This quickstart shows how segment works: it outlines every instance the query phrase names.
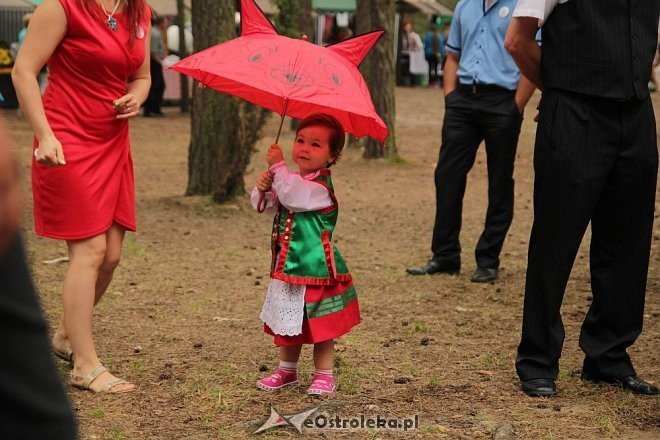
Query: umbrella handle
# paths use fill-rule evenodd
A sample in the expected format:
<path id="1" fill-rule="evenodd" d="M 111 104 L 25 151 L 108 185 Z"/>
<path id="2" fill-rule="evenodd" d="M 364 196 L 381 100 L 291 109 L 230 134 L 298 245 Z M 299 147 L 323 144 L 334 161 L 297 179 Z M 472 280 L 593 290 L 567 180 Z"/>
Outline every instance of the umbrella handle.
<path id="1" fill-rule="evenodd" d="M 265 192 L 260 190 L 259 193 L 259 200 L 257 206 L 257 210 L 259 213 L 263 213 L 266 207 L 267 203 L 265 196 Z M 284 107 L 281 117 L 281 119 L 276 138 L 275 143 L 278 143 L 287 109 L 288 105 L 288 98 L 285 98 Z"/>
<path id="2" fill-rule="evenodd" d="M 260 190 L 259 193 L 259 200 L 257 204 L 257 210 L 259 213 L 263 213 L 266 207 L 267 203 L 265 196 L 265 192 Z"/>

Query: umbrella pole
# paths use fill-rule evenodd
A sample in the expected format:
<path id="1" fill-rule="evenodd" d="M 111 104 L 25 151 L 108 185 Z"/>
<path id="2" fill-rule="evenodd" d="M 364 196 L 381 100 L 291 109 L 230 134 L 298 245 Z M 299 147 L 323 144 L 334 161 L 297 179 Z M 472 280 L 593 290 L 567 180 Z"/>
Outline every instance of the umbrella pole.
<path id="1" fill-rule="evenodd" d="M 275 143 L 278 144 L 284 120 L 286 115 L 286 111 L 288 106 L 288 98 L 285 98 L 284 107 L 281 117 L 281 119 L 276 138 Z M 266 192 L 260 191 L 259 195 L 259 199 L 257 207 L 257 212 L 261 213 L 265 210 L 266 206 L 265 193 Z"/>
<path id="2" fill-rule="evenodd" d="M 279 139 L 283 125 L 284 119 L 285 118 L 289 100 L 287 99 L 289 98 L 285 98 L 283 111 L 281 117 L 281 119 L 279 127 L 276 138 L 275 143 L 278 144 L 279 140 Z"/>

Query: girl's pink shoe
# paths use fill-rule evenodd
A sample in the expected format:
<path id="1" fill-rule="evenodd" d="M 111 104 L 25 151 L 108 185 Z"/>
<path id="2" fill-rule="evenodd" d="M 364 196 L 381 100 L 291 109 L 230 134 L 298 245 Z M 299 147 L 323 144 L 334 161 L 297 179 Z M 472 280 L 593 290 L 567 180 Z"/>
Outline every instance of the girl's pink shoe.
<path id="1" fill-rule="evenodd" d="M 317 396 L 334 393 L 335 389 L 335 384 L 334 377 L 329 375 L 323 374 L 315 374 L 311 384 L 307 391 L 307 394 Z"/>
<path id="2" fill-rule="evenodd" d="M 297 385 L 298 381 L 296 372 L 287 372 L 284 370 L 279 368 L 268 376 L 256 382 L 257 388 L 271 392 Z"/>

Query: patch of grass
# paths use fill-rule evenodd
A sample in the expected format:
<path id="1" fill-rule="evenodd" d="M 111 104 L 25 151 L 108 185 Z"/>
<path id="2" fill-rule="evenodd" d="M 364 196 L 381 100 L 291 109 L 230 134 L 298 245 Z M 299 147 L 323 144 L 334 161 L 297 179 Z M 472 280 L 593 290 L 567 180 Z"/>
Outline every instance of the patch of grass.
<path id="1" fill-rule="evenodd" d="M 362 379 L 368 377 L 367 372 L 361 369 L 361 368 L 347 360 L 341 356 L 335 356 L 335 366 L 338 378 L 339 385 L 341 386 L 341 392 L 347 395 L 356 395 L 360 393 L 362 389 L 361 387 Z"/>
<path id="2" fill-rule="evenodd" d="M 127 439 L 127 435 L 126 434 L 122 428 L 118 426 L 113 426 L 110 431 L 109 433 L 110 437 L 110 439 L 115 440 L 123 440 Z"/>
<path id="3" fill-rule="evenodd" d="M 348 333 L 350 334 L 343 335 L 341 339 L 342 343 L 343 344 L 348 346 L 353 345 L 355 345 L 358 340 L 356 336 L 352 333 Z"/>
<path id="4" fill-rule="evenodd" d="M 138 374 L 144 372 L 145 370 L 145 363 L 143 359 L 137 358 L 139 359 L 134 359 L 131 364 L 131 368 L 134 374 Z"/>
<path id="5" fill-rule="evenodd" d="M 89 410 L 90 415 L 95 418 L 103 418 L 105 415 L 105 413 L 103 409 L 101 408 L 94 408 Z"/>
<path id="6" fill-rule="evenodd" d="M 505 369 L 509 367 L 504 356 L 499 356 L 489 352 L 487 352 L 472 360 L 473 366 L 480 369 Z"/>
<path id="7" fill-rule="evenodd" d="M 408 161 L 406 159 L 399 155 L 396 155 L 388 159 L 388 163 L 392 165 L 404 165 L 408 164 Z"/>
<path id="8" fill-rule="evenodd" d="M 127 234 L 124 240 L 122 248 L 122 253 L 123 257 L 146 257 L 147 253 L 145 249 L 140 246 L 137 242 L 133 234 Z"/>
<path id="9" fill-rule="evenodd" d="M 598 416 L 595 422 L 605 430 L 609 432 L 615 432 L 616 430 L 614 427 L 614 425 L 610 419 L 606 416 Z"/>

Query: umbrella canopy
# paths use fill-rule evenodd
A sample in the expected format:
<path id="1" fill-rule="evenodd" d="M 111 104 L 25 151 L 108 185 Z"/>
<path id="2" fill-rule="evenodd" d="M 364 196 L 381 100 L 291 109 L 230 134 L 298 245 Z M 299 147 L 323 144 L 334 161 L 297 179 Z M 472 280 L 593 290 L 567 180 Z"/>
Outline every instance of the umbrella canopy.
<path id="1" fill-rule="evenodd" d="M 387 127 L 375 110 L 366 84 L 358 69 L 359 64 L 384 32 L 379 30 L 354 37 L 331 46 L 324 47 L 302 40 L 280 36 L 253 0 L 241 0 L 242 32 L 240 37 L 222 43 L 190 56 L 175 64 L 171 68 L 194 78 L 204 85 L 214 89 L 243 99 L 281 114 L 303 119 L 314 113 L 326 113 L 335 117 L 347 131 L 358 137 L 368 135 L 383 142 L 387 135 Z"/>

